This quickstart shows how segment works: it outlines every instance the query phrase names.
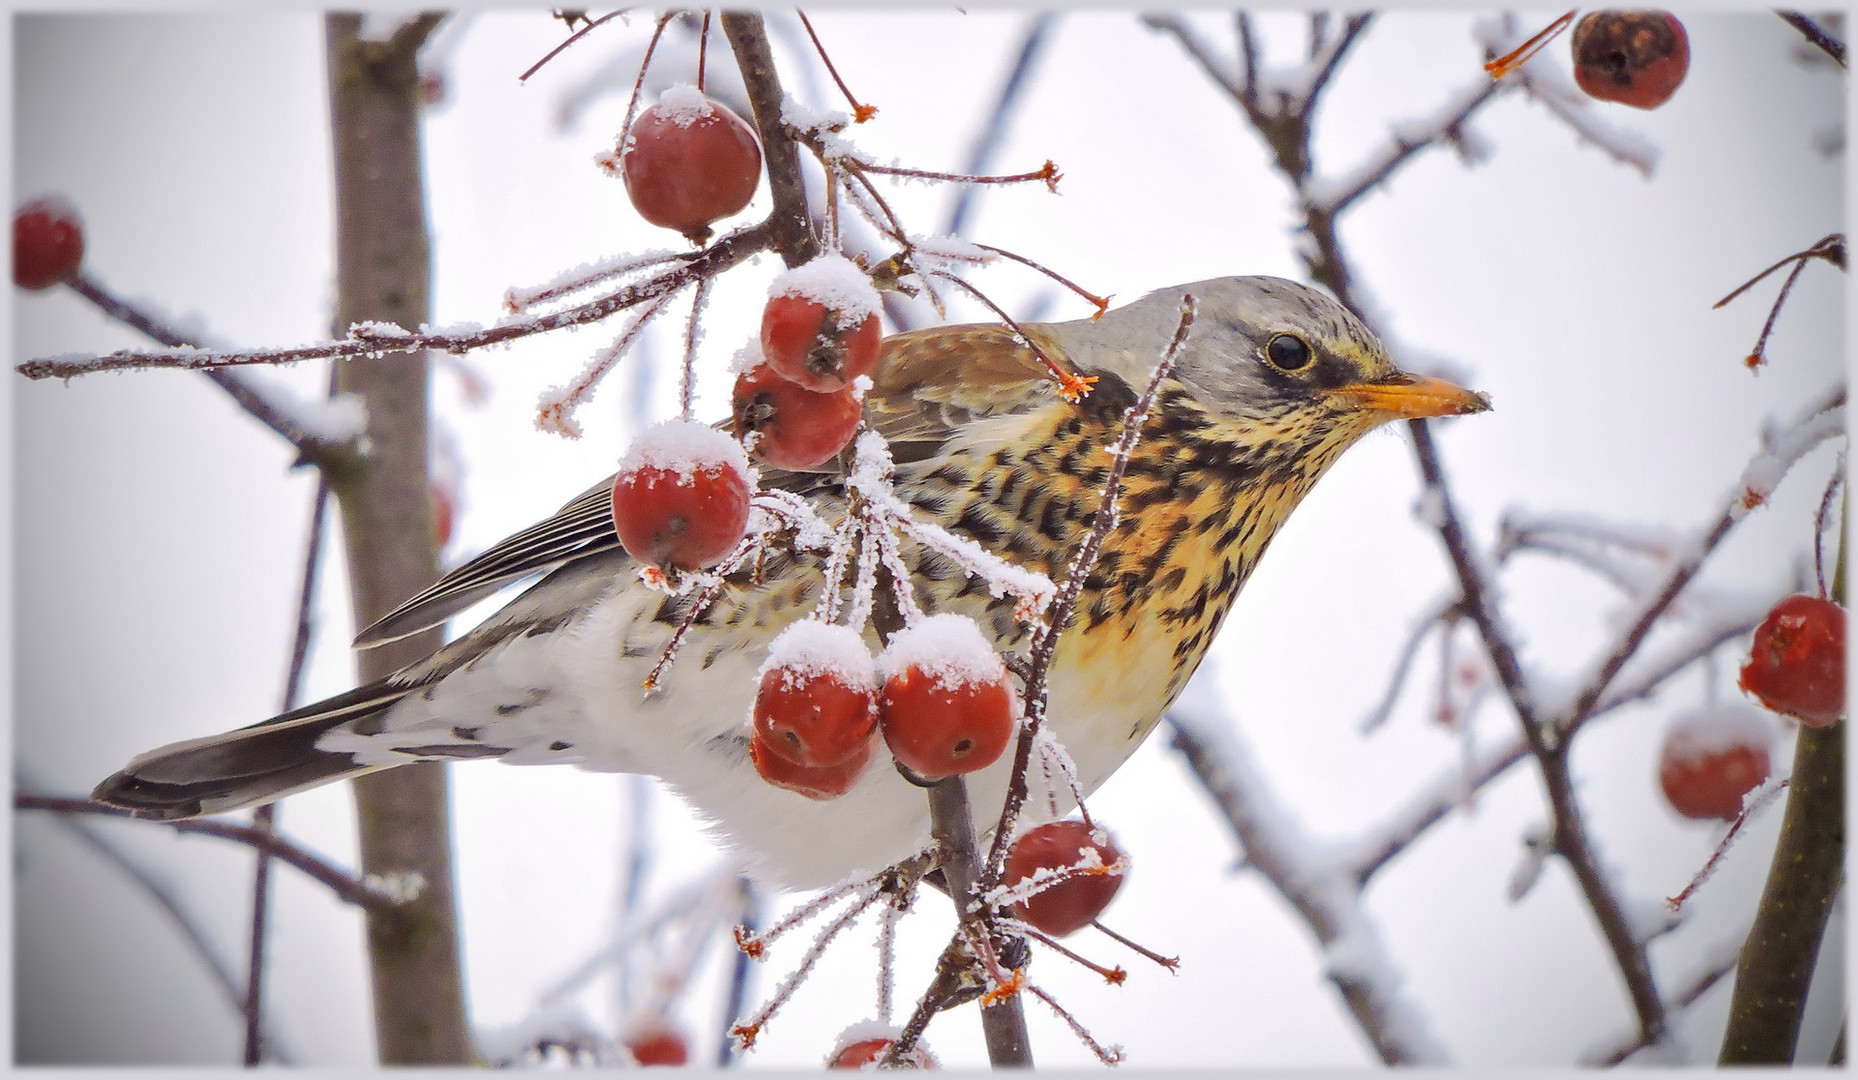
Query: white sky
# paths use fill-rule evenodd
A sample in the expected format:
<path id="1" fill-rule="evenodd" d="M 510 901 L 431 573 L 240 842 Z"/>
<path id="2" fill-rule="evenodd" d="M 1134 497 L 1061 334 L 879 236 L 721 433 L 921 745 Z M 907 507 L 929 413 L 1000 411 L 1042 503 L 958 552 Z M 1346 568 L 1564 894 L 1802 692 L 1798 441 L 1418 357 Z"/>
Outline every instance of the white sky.
<path id="1" fill-rule="evenodd" d="M 1714 313 L 1708 306 L 1763 266 L 1844 226 L 1845 158 L 1817 155 L 1814 138 L 1845 123 L 1840 76 L 1791 60 L 1798 36 L 1769 14 L 1689 16 L 1693 73 L 1669 106 L 1650 114 L 1607 105 L 1599 115 L 1662 148 L 1654 180 L 1616 165 L 1520 96 L 1495 104 L 1474 123 L 1492 155 L 1476 168 L 1431 151 L 1358 206 L 1342 225 L 1359 280 L 1403 346 L 1449 362 L 1497 411 L 1436 428 L 1467 522 L 1485 544 L 1512 507 L 1689 531 L 1709 522 L 1773 419 L 1791 416 L 1843 370 L 1843 278 L 1821 263 L 1802 276 L 1757 377 L 1742 368 L 1778 282 Z M 144 373 L 37 385 L 11 378 L 15 763 L 59 792 L 80 793 L 141 750 L 272 715 L 283 681 L 311 481 L 281 445 L 196 374 Z M 325 336 L 332 292 L 322 40 L 312 15 L 25 17 L 13 24 L 15 198 L 64 193 L 88 219 L 90 272 L 125 295 L 195 317 L 218 339 L 258 347 Z M 1387 728 L 1359 736 L 1411 621 L 1448 586 L 1440 544 L 1410 513 L 1419 484 L 1405 435 L 1391 430 L 1349 452 L 1281 534 L 1217 644 L 1220 686 L 1284 808 L 1318 841 L 1353 837 L 1459 759 L 1461 743 L 1429 722 L 1433 649 Z M 967 235 L 1026 254 L 1119 299 L 1220 273 L 1298 274 L 1287 195 L 1243 119 L 1166 38 L 1105 11 L 1061 19 L 994 168 L 1063 167 L 1060 197 L 1036 185 L 984 194 Z M 1034 976 L 1134 1065 L 1358 1065 L 1372 1058 L 1322 974 L 1307 931 L 1255 874 L 1234 871 L 1231 841 L 1163 739 L 1152 740 L 1091 804 L 1136 864 L 1107 920 L 1184 963 L 1175 977 L 1084 934 L 1085 952 L 1131 969 L 1121 990 L 1045 955 Z M 1523 835 L 1544 818 L 1539 781 L 1520 767 L 1383 871 L 1366 898 L 1413 1006 L 1460 1064 L 1561 1065 L 1630 1028 L 1630 1010 L 1591 919 L 1559 865 L 1519 904 L 1503 899 Z M 494 319 L 502 292 L 600 257 L 674 242 L 634 219 L 620 185 L 592 166 L 622 121 L 624 94 L 600 98 L 572 128 L 554 128 L 556 102 L 586 75 L 641 40 L 643 23 L 592 37 L 523 87 L 514 78 L 559 37 L 541 15 L 480 15 L 464 30 L 426 135 L 435 251 L 435 323 Z M 190 954 L 122 877 L 43 818 L 24 814 L 15 833 L 15 1057 L 42 1063 L 236 1064 L 241 1030 Z M 566 770 L 467 765 L 453 770 L 469 999 L 480 1026 L 514 1024 L 611 929 L 627 818 L 625 782 Z M 540 517 L 608 471 L 638 423 L 674 412 L 676 340 L 651 340 L 580 414 L 588 436 L 576 444 L 532 429 L 536 396 L 574 373 L 617 327 L 528 342 L 470 361 L 494 386 L 486 408 L 467 409 L 451 376 L 436 375 L 436 402 L 466 465 L 456 552 L 477 550 Z M 1027 18 L 1015 12 L 857 14 L 825 10 L 814 22 L 854 91 L 883 111 L 853 136 L 878 159 L 956 169 Z M 1651 900 L 1680 890 L 1716 838 L 1665 808 L 1652 780 L 1660 732 L 1675 712 L 1736 689 L 1726 661 L 1584 733 L 1573 762 L 1594 838 L 1628 894 Z M 1338 176 L 1479 74 L 1467 16 L 1390 15 L 1371 29 L 1330 93 L 1316 149 L 1319 174 Z M 299 1064 L 371 1061 L 360 920 L 290 870 L 278 873 L 272 1016 Z M 1613 629 L 1618 594 L 1565 563 L 1525 557 L 1501 581 L 1530 668 L 1569 679 Z M 1706 586 L 1781 595 L 1796 578 L 1834 450 L 1812 455 L 1710 564 Z M 103 825 L 202 913 L 240 969 L 250 861 L 244 850 L 143 825 Z M 833 1032 L 870 1013 L 869 925 L 834 951 L 749 1059 L 753 1066 L 816 1064 Z M 1749 918 L 1779 813 L 1754 825 L 1679 931 L 1651 948 L 1660 982 L 1673 987 Z M 69 292 L 17 297 L 12 338 L 18 358 L 137 344 Z M 710 303 L 698 413 L 721 415 L 729 356 L 754 328 L 774 259 L 727 276 Z M 305 845 L 352 866 L 352 813 L 339 787 L 289 800 L 281 822 Z M 330 556 L 307 695 L 351 685 L 339 554 Z M 658 798 L 652 895 L 666 895 L 714 859 L 674 802 Z M 908 920 L 899 999 L 912 1000 L 944 931 L 940 910 Z M 1726 983 L 1679 1023 L 1691 1062 L 1712 1061 L 1726 1007 Z M 971 1010 L 938 1019 L 928 1038 L 947 1065 L 985 1061 Z M 1040 1063 L 1092 1060 L 1039 1004 L 1028 1003 Z M 1005 266 L 976 279 L 1011 311 L 1042 303 L 1042 280 Z M 914 231 L 939 231 L 946 193 L 914 184 L 895 190 Z M 1272 63 L 1295 60 L 1302 19 L 1263 19 Z M 1835 1028 L 1823 1011 L 1807 1026 L 1802 1059 L 1823 1061 Z M 716 1000 L 706 979 L 683 1018 L 708 1041 Z M 1476 715 L 1479 746 L 1505 735 L 1514 718 L 1494 702 Z M 756 972 L 755 1003 L 799 953 L 797 940 Z M 1204 13 L 1194 23 L 1229 52 L 1229 19 Z M 324 375 L 309 367 L 277 376 L 312 394 Z M 611 994 L 586 995 L 590 1016 L 611 1024 Z M 1060 295 L 1050 317 L 1088 314 Z"/>

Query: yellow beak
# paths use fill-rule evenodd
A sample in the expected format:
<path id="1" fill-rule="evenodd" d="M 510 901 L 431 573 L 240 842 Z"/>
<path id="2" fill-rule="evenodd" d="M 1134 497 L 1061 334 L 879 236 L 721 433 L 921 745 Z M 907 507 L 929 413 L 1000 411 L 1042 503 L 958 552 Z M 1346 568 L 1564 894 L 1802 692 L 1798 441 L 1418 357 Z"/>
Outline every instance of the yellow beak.
<path id="1" fill-rule="evenodd" d="M 1483 394 L 1467 390 L 1441 379 L 1400 373 L 1383 382 L 1354 384 L 1328 391 L 1332 399 L 1348 409 L 1389 414 L 1391 418 L 1409 419 L 1478 413 L 1492 408 L 1489 399 Z"/>

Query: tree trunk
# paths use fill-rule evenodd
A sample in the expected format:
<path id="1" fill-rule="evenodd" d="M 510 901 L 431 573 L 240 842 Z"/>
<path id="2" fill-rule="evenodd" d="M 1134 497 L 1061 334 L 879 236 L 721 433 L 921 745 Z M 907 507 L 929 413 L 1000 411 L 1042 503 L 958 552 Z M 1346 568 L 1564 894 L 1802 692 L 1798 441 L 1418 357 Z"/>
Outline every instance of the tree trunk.
<path id="1" fill-rule="evenodd" d="M 383 42 L 360 39 L 360 15 L 345 13 L 326 16 L 336 201 L 338 283 L 334 330 L 339 337 L 355 321 L 379 320 L 414 329 L 428 320 L 430 260 L 422 178 L 416 52 L 440 16 L 419 15 Z M 419 881 L 418 897 L 405 905 L 367 915 L 379 1060 L 383 1064 L 469 1064 L 473 1059 L 464 1007 L 443 765 L 421 763 L 363 777 L 355 782 L 363 871 Z M 335 469 L 331 478 L 342 512 L 356 624 L 368 624 L 436 578 L 437 562 L 427 487 L 427 359 L 417 355 L 347 361 L 338 366 L 338 389 L 363 396 L 368 414 L 367 454 Z M 429 632 L 360 653 L 359 674 L 364 681 L 378 678 L 432 651 L 439 634 Z"/>

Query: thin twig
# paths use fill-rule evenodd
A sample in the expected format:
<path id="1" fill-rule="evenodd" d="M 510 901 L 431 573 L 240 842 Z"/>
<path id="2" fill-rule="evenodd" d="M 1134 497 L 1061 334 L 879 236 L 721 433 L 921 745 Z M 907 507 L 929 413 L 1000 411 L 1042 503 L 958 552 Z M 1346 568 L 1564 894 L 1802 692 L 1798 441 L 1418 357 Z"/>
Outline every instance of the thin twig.
<path id="1" fill-rule="evenodd" d="M 390 909 L 399 905 L 394 899 L 370 885 L 269 831 L 208 819 L 187 819 L 157 822 L 180 832 L 208 835 L 243 843 L 294 867 L 330 889 L 338 898 L 364 908 Z M 15 809 L 42 810 L 65 814 L 81 813 L 126 818 L 135 817 L 128 811 L 75 798 L 46 796 L 18 793 L 13 800 Z"/>
<path id="2" fill-rule="evenodd" d="M 1161 354 L 1141 398 L 1125 412 L 1119 435 L 1111 450 L 1111 461 L 1091 528 L 1073 556 L 1066 578 L 1049 604 L 1030 642 L 1031 661 L 1025 683 L 1025 715 L 1018 739 L 1009 784 L 982 879 L 988 886 L 999 880 L 1013 828 L 1027 794 L 1027 772 L 1046 709 L 1046 682 L 1058 640 L 1071 616 L 1105 540 L 1119 519 L 1119 502 L 1124 471 L 1163 383 L 1167 379 L 1195 321 L 1198 303 L 1193 294 L 1183 294 L 1176 331 Z"/>
<path id="3" fill-rule="evenodd" d="M 1012 112 L 1022 97 L 1038 57 L 1050 35 L 1050 31 L 1059 16 L 1052 12 L 1042 12 L 1031 17 L 987 120 L 973 139 L 962 172 L 976 175 L 986 169 L 1006 131 Z M 943 231 L 946 235 L 959 235 L 966 223 L 967 214 L 979 189 L 965 185 L 957 188 Z"/>
<path id="4" fill-rule="evenodd" d="M 557 56 L 590 32 L 596 27 L 624 14 L 631 8 L 622 8 L 589 22 L 552 49 L 518 77 L 519 84 L 524 82 Z"/>
<path id="5" fill-rule="evenodd" d="M 1797 11 L 1783 9 L 1775 11 L 1779 17 L 1800 32 L 1808 42 L 1818 47 L 1842 67 L 1847 66 L 1845 45 L 1825 31 L 1816 21 Z"/>
<path id="6" fill-rule="evenodd" d="M 293 444 L 308 460 L 326 460 L 333 452 L 351 445 L 351 441 L 333 442 L 303 428 L 285 411 L 279 408 L 234 373 L 208 369 L 207 376 L 251 415 Z M 194 349 L 198 344 L 153 315 L 118 297 L 99 282 L 80 271 L 65 283 L 109 317 L 124 323 L 165 346 L 175 349 Z"/>
<path id="7" fill-rule="evenodd" d="M 319 474 L 309 525 L 290 657 L 280 713 L 296 709 L 313 626 L 312 616 L 330 487 L 326 474 Z M 263 1035 L 263 981 L 269 905 L 271 857 L 259 851 L 254 872 L 252 910 L 248 950 L 248 974 L 244 1005 L 245 1025 L 244 1064 L 249 1068 L 260 1063 L 265 1046 Z M 253 827 L 274 833 L 277 802 L 256 809 Z"/>
<path id="8" fill-rule="evenodd" d="M 859 102 L 841 77 L 804 11 L 796 9 L 795 13 L 824 65 L 829 75 L 852 107 L 853 123 L 863 123 L 875 116 L 878 110 L 875 106 Z"/>

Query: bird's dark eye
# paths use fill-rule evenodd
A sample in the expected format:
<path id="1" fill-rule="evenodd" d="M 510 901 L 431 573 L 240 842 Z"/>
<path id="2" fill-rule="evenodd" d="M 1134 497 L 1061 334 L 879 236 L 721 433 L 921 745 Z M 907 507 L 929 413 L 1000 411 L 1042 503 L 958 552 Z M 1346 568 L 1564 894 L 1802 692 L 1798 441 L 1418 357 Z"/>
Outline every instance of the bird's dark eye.
<path id="1" fill-rule="evenodd" d="M 1306 367 L 1312 362 L 1313 354 L 1310 346 L 1303 339 L 1291 334 L 1279 334 L 1269 341 L 1264 352 L 1268 361 L 1279 370 L 1290 372 L 1298 371 Z"/>

